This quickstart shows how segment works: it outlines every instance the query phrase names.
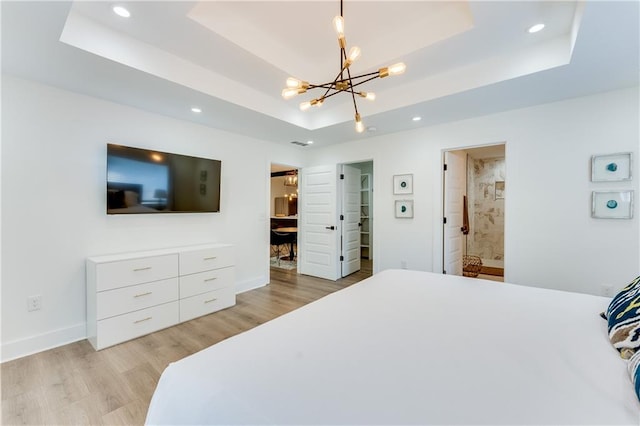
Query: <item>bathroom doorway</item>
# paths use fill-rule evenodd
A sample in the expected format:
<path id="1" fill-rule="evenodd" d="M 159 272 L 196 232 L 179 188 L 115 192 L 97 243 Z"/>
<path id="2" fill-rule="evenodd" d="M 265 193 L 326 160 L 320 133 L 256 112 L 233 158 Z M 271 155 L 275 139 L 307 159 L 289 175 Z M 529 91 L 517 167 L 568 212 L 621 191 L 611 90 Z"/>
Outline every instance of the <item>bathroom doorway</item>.
<path id="1" fill-rule="evenodd" d="M 502 281 L 504 277 L 505 260 L 504 256 L 506 173 L 505 143 L 488 146 L 447 151 L 444 154 L 443 181 L 443 273 L 469 276 Z"/>

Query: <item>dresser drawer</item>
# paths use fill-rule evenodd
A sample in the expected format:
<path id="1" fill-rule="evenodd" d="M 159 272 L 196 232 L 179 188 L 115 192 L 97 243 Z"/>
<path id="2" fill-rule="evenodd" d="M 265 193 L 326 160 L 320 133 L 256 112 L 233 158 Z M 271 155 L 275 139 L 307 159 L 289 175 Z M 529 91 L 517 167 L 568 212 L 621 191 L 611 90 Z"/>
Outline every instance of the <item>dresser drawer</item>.
<path id="1" fill-rule="evenodd" d="M 97 293 L 97 319 L 99 320 L 150 307 L 178 300 L 178 278 L 170 278 L 170 279 L 105 291 Z"/>
<path id="2" fill-rule="evenodd" d="M 145 257 L 114 262 L 101 263 L 96 265 L 96 291 L 102 291 L 127 286 L 176 277 L 178 276 L 178 254 L 168 254 L 168 255 Z"/>
<path id="3" fill-rule="evenodd" d="M 228 267 L 224 268 L 212 270 L 180 277 L 179 286 L 179 294 L 180 298 L 184 298 L 234 285 L 235 278 L 234 267 Z"/>
<path id="4" fill-rule="evenodd" d="M 231 246 L 220 246 L 218 247 L 213 247 L 187 251 L 180 253 L 180 275 L 187 275 L 204 271 L 226 267 L 233 265 L 233 251 Z"/>
<path id="5" fill-rule="evenodd" d="M 128 340 L 174 325 L 179 322 L 179 306 L 177 301 L 165 304 L 98 321 L 97 326 L 97 349 L 101 349 Z"/>
<path id="6" fill-rule="evenodd" d="M 234 287 L 226 287 L 221 289 L 190 297 L 180 300 L 180 322 L 185 321 L 223 309 L 235 305 L 236 301 L 235 291 Z"/>

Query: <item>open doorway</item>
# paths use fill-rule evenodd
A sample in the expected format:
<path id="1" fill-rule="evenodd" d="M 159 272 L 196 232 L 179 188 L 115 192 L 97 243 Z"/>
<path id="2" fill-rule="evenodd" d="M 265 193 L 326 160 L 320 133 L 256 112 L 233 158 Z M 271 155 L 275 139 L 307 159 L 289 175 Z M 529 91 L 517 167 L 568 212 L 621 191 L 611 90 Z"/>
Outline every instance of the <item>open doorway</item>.
<path id="1" fill-rule="evenodd" d="M 506 165 L 505 144 L 448 151 L 444 152 L 443 185 L 443 273 L 503 281 L 504 277 L 504 232 L 506 181 Z"/>
<path id="2" fill-rule="evenodd" d="M 374 214 L 373 161 L 364 161 L 366 162 L 349 163 L 348 166 L 354 167 L 360 170 L 359 201 L 359 244 L 360 268 L 370 273 L 373 269 L 373 248 Z"/>
<path id="3" fill-rule="evenodd" d="M 277 164 L 271 164 L 270 203 L 270 267 L 291 271 L 297 270 L 298 200 L 298 171 L 295 167 Z"/>

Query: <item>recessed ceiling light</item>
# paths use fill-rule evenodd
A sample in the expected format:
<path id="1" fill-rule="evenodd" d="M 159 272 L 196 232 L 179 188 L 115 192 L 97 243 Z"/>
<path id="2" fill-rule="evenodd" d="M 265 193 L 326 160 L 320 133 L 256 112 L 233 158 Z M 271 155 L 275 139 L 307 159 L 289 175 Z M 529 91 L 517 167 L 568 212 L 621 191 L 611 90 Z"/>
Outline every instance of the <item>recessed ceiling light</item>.
<path id="1" fill-rule="evenodd" d="M 131 15 L 129 11 L 125 7 L 117 5 L 112 8 L 113 12 L 119 16 L 126 18 L 129 18 Z"/>
<path id="2" fill-rule="evenodd" d="M 196 107 L 192 107 L 191 110 L 192 112 L 196 113 L 200 113 L 203 111 L 200 108 Z"/>
<path id="3" fill-rule="evenodd" d="M 370 126 L 366 128 L 367 132 L 372 132 L 372 133 L 377 131 L 377 128 L 374 126 Z"/>
<path id="4" fill-rule="evenodd" d="M 309 140 L 308 139 L 307 144 L 312 144 L 315 142 L 313 140 Z"/>
<path id="5" fill-rule="evenodd" d="M 419 116 L 414 116 L 412 119 L 412 121 L 416 121 L 416 122 L 421 120 L 421 117 Z"/>
<path id="6" fill-rule="evenodd" d="M 541 23 L 539 23 L 530 27 L 528 30 L 529 33 L 535 33 L 540 31 L 545 28 L 545 24 Z"/>

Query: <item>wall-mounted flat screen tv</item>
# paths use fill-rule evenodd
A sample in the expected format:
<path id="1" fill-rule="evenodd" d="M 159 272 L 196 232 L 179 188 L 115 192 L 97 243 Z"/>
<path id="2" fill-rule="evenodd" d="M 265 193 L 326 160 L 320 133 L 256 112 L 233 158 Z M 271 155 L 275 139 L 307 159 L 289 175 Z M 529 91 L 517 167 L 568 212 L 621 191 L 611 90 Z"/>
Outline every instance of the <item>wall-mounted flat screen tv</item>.
<path id="1" fill-rule="evenodd" d="M 205 212 L 220 212 L 220 195 L 221 161 L 124 146 L 108 143 L 107 154 L 107 182 L 106 193 L 108 214 L 184 213 Z"/>

